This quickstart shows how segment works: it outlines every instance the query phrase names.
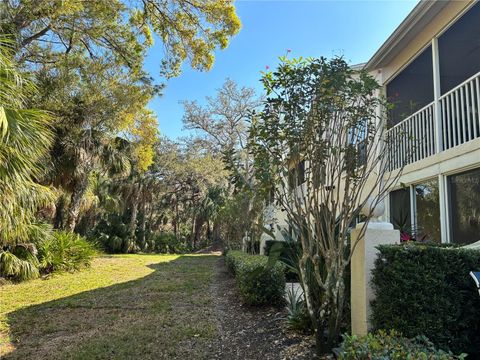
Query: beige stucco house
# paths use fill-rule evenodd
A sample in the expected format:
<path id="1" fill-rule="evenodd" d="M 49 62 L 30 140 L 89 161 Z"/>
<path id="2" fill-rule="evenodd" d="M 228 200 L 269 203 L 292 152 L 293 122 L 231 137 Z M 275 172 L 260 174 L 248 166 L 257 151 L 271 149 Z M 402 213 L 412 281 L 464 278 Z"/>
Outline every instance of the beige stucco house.
<path id="1" fill-rule="evenodd" d="M 385 220 L 389 221 L 402 232 L 416 238 L 442 242 L 469 244 L 480 240 L 480 1 L 428 1 L 422 0 L 364 66 L 381 83 L 383 93 L 395 106 L 391 112 L 386 136 L 392 135 L 396 140 L 390 165 L 393 172 L 406 163 L 396 188 L 390 193 L 386 206 Z M 280 211 L 272 206 L 267 209 L 267 224 L 285 224 Z M 268 237 L 263 236 L 261 249 Z M 277 230 L 277 240 L 282 238 Z"/>

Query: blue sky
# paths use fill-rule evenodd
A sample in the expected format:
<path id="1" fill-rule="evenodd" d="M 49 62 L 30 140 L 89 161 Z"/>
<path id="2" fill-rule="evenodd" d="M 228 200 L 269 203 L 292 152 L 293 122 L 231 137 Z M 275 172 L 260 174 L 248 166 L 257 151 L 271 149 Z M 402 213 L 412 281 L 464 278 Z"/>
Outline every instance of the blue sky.
<path id="1" fill-rule="evenodd" d="M 236 2 L 237 12 L 242 22 L 242 31 L 232 39 L 228 49 L 217 51 L 214 67 L 208 72 L 199 72 L 191 69 L 185 64 L 181 75 L 177 78 L 169 80 L 162 96 L 154 99 L 150 104 L 150 108 L 157 113 L 161 134 L 175 139 L 186 134 L 182 129 L 183 108 L 178 101 L 185 100 L 198 100 L 201 104 L 206 96 L 214 96 L 216 91 L 228 76 L 242 86 L 254 87 L 260 93 L 262 89 L 259 81 L 261 73 L 267 65 L 272 69 L 278 63 L 278 56 L 284 55 L 287 49 L 291 49 L 290 57 L 311 57 L 342 55 L 353 64 L 367 61 L 415 6 L 417 0 L 389 1 L 305 1 L 241 0 Z M 145 68 L 152 76 L 159 78 L 160 49 L 162 45 L 158 44 L 150 50 L 145 63 Z"/>

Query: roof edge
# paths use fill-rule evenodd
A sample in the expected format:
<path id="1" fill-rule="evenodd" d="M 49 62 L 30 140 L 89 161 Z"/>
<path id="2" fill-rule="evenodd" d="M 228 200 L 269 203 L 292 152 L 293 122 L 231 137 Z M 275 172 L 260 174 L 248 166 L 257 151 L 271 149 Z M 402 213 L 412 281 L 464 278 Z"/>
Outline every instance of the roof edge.
<path id="1" fill-rule="evenodd" d="M 435 15 L 447 5 L 449 1 L 441 1 L 421 0 L 394 31 L 374 54 L 366 64 L 365 68 L 371 70 L 379 67 L 385 59 L 395 50 L 399 51 L 404 48 L 398 49 L 401 45 L 406 36 L 412 32 L 421 22 L 421 21 L 426 19 L 425 15 L 429 13 L 434 13 Z"/>

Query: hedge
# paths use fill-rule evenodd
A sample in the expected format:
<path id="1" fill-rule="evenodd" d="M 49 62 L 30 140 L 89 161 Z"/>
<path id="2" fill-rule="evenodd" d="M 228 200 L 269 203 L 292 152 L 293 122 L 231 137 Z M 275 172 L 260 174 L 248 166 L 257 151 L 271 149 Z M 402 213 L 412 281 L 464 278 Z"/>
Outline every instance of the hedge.
<path id="1" fill-rule="evenodd" d="M 260 255 L 251 255 L 238 251 L 229 251 L 226 255 L 226 264 L 230 271 L 235 275 L 238 288 L 244 302 L 249 305 L 280 305 L 284 303 L 285 281 L 285 269 L 283 264 L 277 263 L 271 267 L 267 267 L 268 257 Z"/>
<path id="2" fill-rule="evenodd" d="M 413 244 L 400 245 L 379 246 L 379 255 L 375 263 L 372 281 L 376 297 L 372 304 L 372 323 L 375 329 L 394 329 L 409 337 L 425 335 L 438 347 L 457 353 L 470 353 L 469 358 L 478 358 L 480 354 L 480 297 L 473 281 L 469 275 L 470 270 L 480 270 L 480 251 L 455 248 L 446 248 Z"/>

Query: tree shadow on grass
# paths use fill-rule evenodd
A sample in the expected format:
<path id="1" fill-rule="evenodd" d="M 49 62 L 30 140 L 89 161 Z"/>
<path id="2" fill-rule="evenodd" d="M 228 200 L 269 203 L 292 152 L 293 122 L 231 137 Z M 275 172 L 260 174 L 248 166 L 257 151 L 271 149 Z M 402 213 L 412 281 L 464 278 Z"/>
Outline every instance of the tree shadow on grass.
<path id="1" fill-rule="evenodd" d="M 147 276 L 130 281 L 88 291 L 67 297 L 20 309 L 6 315 L 14 350 L 6 355 L 5 359 L 173 359 L 188 357 L 195 359 L 208 358 L 208 342 L 215 337 L 217 332 L 209 287 L 214 271 L 214 265 L 218 258 L 214 256 L 191 256 L 185 255 L 169 262 L 147 265 L 155 271 Z"/>

